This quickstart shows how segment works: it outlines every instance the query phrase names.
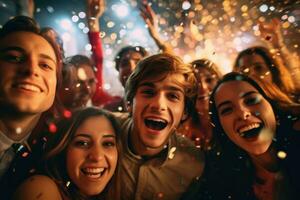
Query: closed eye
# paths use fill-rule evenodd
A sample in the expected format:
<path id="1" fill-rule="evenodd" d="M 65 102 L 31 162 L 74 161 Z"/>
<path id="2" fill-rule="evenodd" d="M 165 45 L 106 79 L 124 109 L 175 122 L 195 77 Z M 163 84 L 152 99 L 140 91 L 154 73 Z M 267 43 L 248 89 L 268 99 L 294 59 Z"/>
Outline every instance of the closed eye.
<path id="1" fill-rule="evenodd" d="M 22 56 L 10 54 L 6 54 L 6 55 L 1 56 L 1 60 L 2 59 L 5 61 L 13 63 L 20 63 L 24 61 L 25 60 L 25 56 Z"/>
<path id="2" fill-rule="evenodd" d="M 219 113 L 222 115 L 226 115 L 231 113 L 233 109 L 231 108 L 233 107 L 224 107 L 219 109 Z"/>
<path id="3" fill-rule="evenodd" d="M 89 141 L 83 140 L 76 140 L 75 142 L 74 140 L 74 144 L 76 147 L 83 148 L 87 148 L 91 145 Z"/>
<path id="4" fill-rule="evenodd" d="M 42 63 L 38 64 L 41 65 L 39 66 L 45 69 L 47 69 L 53 71 L 54 69 L 55 68 L 50 65 L 46 63 Z"/>
<path id="5" fill-rule="evenodd" d="M 256 97 L 249 97 L 244 100 L 245 104 L 248 105 L 253 105 L 257 104 L 261 102 L 261 98 L 258 96 L 254 96 Z"/>

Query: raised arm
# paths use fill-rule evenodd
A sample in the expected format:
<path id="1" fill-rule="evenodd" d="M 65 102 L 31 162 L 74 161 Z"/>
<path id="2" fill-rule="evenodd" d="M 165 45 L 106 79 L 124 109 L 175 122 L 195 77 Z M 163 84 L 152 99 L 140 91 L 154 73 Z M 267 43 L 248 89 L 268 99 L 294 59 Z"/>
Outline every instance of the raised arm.
<path id="1" fill-rule="evenodd" d="M 33 18 L 34 16 L 34 9 L 35 5 L 34 4 L 34 0 L 15 0 L 16 10 L 16 14 L 18 15 L 22 15 L 27 16 Z"/>
<path id="2" fill-rule="evenodd" d="M 96 79 L 97 79 L 96 90 L 94 97 L 92 99 L 93 105 L 98 106 L 100 106 L 112 100 L 112 96 L 111 96 L 104 91 L 103 84 L 103 53 L 102 44 L 100 36 L 100 29 L 99 20 L 100 18 L 103 14 L 105 10 L 105 0 L 86 0 L 86 9 L 89 31 L 88 35 L 90 43 L 92 47 L 93 57 L 96 68 L 97 69 L 95 73 Z"/>
<path id="3" fill-rule="evenodd" d="M 278 52 L 280 55 L 280 57 L 283 62 L 292 75 L 294 80 L 297 85 L 300 85 L 300 74 L 299 57 L 291 52 L 289 50 L 286 45 L 285 46 L 284 39 L 282 33 L 280 20 L 275 18 L 276 19 L 272 19 L 272 21 L 268 23 L 264 23 L 260 22 L 259 25 L 259 29 L 261 33 L 261 37 L 266 41 L 269 48 L 275 50 L 277 54 Z"/>
<path id="4" fill-rule="evenodd" d="M 173 52 L 172 48 L 167 42 L 162 40 L 159 33 L 158 17 L 151 7 L 147 2 L 148 1 L 143 1 L 143 4 L 139 7 L 141 17 L 142 17 L 146 24 L 147 25 L 150 36 L 152 37 L 156 44 L 163 52 L 167 52 L 171 53 Z"/>

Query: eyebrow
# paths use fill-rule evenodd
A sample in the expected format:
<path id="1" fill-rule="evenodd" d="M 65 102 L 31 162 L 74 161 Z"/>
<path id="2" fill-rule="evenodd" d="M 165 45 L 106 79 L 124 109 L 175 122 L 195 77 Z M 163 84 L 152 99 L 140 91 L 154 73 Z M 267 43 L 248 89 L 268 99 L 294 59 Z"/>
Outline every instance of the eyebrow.
<path id="1" fill-rule="evenodd" d="M 255 94 L 259 93 L 255 91 L 249 91 L 245 93 L 244 93 L 239 97 L 244 98 L 251 95 L 255 93 Z M 230 104 L 232 102 L 228 100 L 226 101 L 225 101 L 221 103 L 217 106 L 217 110 L 218 109 L 223 106 L 227 104 Z"/>
<path id="2" fill-rule="evenodd" d="M 77 137 L 81 136 L 80 137 L 92 138 L 90 134 L 81 133 L 76 135 L 75 134 L 74 138 Z M 106 134 L 102 136 L 105 138 L 116 138 L 116 136 L 111 133 L 106 133 Z"/>
<path id="3" fill-rule="evenodd" d="M 164 87 L 165 89 L 173 91 L 178 91 L 184 93 L 184 91 L 181 87 L 171 86 L 173 85 L 168 85 Z M 145 82 L 143 83 L 142 83 L 138 86 L 141 87 L 148 87 L 155 88 L 155 87 L 154 83 L 149 82 Z"/>
<path id="4" fill-rule="evenodd" d="M 11 47 L 7 47 L 2 49 L 0 49 L 1 54 L 2 52 L 13 51 L 17 51 L 25 54 L 26 52 L 23 48 L 16 46 L 9 46 Z M 56 60 L 55 60 L 48 55 L 44 54 L 39 54 L 40 57 L 46 59 L 51 60 L 51 61 L 55 63 L 53 64 L 57 64 Z"/>

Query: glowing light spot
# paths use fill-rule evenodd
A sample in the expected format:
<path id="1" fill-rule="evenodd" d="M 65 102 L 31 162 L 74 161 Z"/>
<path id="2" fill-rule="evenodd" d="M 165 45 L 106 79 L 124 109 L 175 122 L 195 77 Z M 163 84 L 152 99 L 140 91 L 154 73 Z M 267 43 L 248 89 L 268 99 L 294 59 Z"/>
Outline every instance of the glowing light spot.
<path id="1" fill-rule="evenodd" d="M 244 5 L 241 7 L 241 11 L 243 12 L 247 12 L 248 10 L 248 6 Z"/>
<path id="2" fill-rule="evenodd" d="M 182 4 L 182 8 L 183 10 L 187 10 L 191 8 L 191 3 L 188 1 L 184 1 Z"/>
<path id="3" fill-rule="evenodd" d="M 57 131 L 57 127 L 54 123 L 50 123 L 48 127 L 48 128 L 51 133 L 55 133 Z"/>
<path id="4" fill-rule="evenodd" d="M 287 156 L 286 152 L 282 151 L 278 151 L 277 155 L 279 159 L 280 158 L 281 159 L 285 159 Z"/>
<path id="5" fill-rule="evenodd" d="M 51 6 L 47 6 L 46 8 L 49 13 L 53 13 L 54 12 L 54 8 Z"/>
<path id="6" fill-rule="evenodd" d="M 107 90 L 111 89 L 111 85 L 109 83 L 105 83 L 103 87 L 104 87 L 105 90 Z"/>
<path id="7" fill-rule="evenodd" d="M 289 28 L 290 24 L 289 22 L 285 22 L 282 24 L 282 28 L 286 29 Z"/>
<path id="8" fill-rule="evenodd" d="M 78 16 L 83 19 L 84 18 L 86 17 L 86 13 L 84 12 L 79 12 Z"/>
<path id="9" fill-rule="evenodd" d="M 70 118 L 72 116 L 72 112 L 68 110 L 64 110 L 63 112 L 63 116 L 66 118 Z"/>
<path id="10" fill-rule="evenodd" d="M 116 24 L 112 21 L 110 21 L 107 23 L 107 27 L 110 28 L 114 27 L 115 25 Z"/>
<path id="11" fill-rule="evenodd" d="M 183 57 L 183 61 L 186 63 L 188 63 L 192 61 L 192 59 L 191 55 L 187 54 L 186 53 Z"/>
<path id="12" fill-rule="evenodd" d="M 171 159 L 173 159 L 175 155 L 176 147 L 172 147 L 169 152 L 168 158 Z"/>
<path id="13" fill-rule="evenodd" d="M 63 28 L 65 30 L 70 30 L 72 27 L 72 22 L 68 19 L 64 19 L 60 21 L 60 25 L 62 29 Z"/>
<path id="14" fill-rule="evenodd" d="M 268 6 L 266 4 L 262 4 L 259 8 L 260 11 L 262 12 L 266 12 L 268 10 Z"/>
<path id="15" fill-rule="evenodd" d="M 17 127 L 16 130 L 16 134 L 21 134 L 22 132 L 22 128 L 21 127 Z"/>
<path id="16" fill-rule="evenodd" d="M 82 31 L 84 32 L 82 33 L 86 33 L 85 34 L 89 32 L 89 28 L 88 27 L 84 27 Z"/>
<path id="17" fill-rule="evenodd" d="M 164 196 L 165 195 L 161 192 L 157 193 L 157 195 L 158 198 L 163 198 Z"/>
<path id="18" fill-rule="evenodd" d="M 284 15 L 280 18 L 283 20 L 287 20 L 288 19 L 288 15 Z"/>
<path id="19" fill-rule="evenodd" d="M 118 111 L 122 111 L 123 109 L 120 105 L 118 108 Z"/>
<path id="20" fill-rule="evenodd" d="M 78 25 L 79 28 L 82 29 L 86 26 L 85 25 L 83 22 L 80 22 Z"/>
<path id="21" fill-rule="evenodd" d="M 23 153 L 22 154 L 23 159 L 24 158 L 28 156 L 29 154 L 29 152 L 25 152 Z"/>
<path id="22" fill-rule="evenodd" d="M 112 10 L 115 12 L 118 17 L 122 18 L 126 17 L 129 13 L 129 9 L 127 5 L 123 3 L 119 3 L 121 4 L 116 4 L 112 5 Z"/>
<path id="23" fill-rule="evenodd" d="M 86 73 L 84 69 L 80 67 L 79 69 L 78 67 L 77 75 L 80 80 L 86 80 L 87 78 L 87 77 Z"/>
<path id="24" fill-rule="evenodd" d="M 270 6 L 269 8 L 272 12 L 273 10 L 274 12 L 275 8 L 274 6 Z"/>
<path id="25" fill-rule="evenodd" d="M 87 51 L 91 51 L 92 49 L 92 45 L 90 44 L 86 44 L 85 47 L 86 52 Z"/>
<path id="26" fill-rule="evenodd" d="M 77 15 L 73 15 L 72 18 L 71 18 L 74 23 L 78 22 L 79 21 L 79 17 Z"/>
<path id="27" fill-rule="evenodd" d="M 294 16 L 290 16 L 289 18 L 288 16 L 288 20 L 290 23 L 294 23 L 295 21 L 295 17 Z"/>
<path id="28" fill-rule="evenodd" d="M 71 35 L 68 33 L 66 32 L 62 34 L 62 38 L 64 43 L 67 42 L 69 42 L 71 39 Z"/>

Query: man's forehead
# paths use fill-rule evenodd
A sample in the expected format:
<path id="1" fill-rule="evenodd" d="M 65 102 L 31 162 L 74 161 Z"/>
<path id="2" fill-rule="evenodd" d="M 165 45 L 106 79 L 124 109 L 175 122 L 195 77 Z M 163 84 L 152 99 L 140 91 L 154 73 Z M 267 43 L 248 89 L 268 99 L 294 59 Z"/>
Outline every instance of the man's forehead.
<path id="1" fill-rule="evenodd" d="M 165 87 L 172 88 L 176 89 L 177 88 L 180 90 L 184 91 L 185 87 L 185 80 L 183 75 L 181 74 L 169 74 L 165 76 L 160 76 L 148 78 L 144 79 L 139 85 L 139 87 L 143 86 L 156 87 Z"/>

